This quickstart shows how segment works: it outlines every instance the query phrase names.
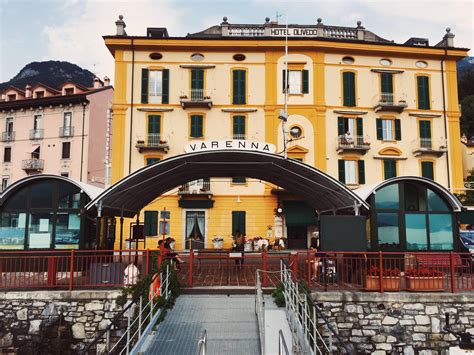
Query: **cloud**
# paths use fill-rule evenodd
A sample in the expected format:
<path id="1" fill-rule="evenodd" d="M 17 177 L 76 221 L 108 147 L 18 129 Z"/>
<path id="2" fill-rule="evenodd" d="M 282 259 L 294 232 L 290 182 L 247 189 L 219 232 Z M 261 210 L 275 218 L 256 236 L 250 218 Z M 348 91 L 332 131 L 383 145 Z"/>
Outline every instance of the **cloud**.
<path id="1" fill-rule="evenodd" d="M 170 30 L 181 33 L 181 24 L 182 11 L 166 2 L 153 0 L 141 0 L 132 2 L 102 1 L 86 0 L 88 1 L 68 0 L 62 4 L 61 12 L 67 20 L 58 25 L 51 25 L 44 27 L 43 32 L 47 39 L 47 53 L 43 59 L 48 60 L 52 59 L 69 61 L 94 72 L 100 77 L 107 75 L 113 79 L 114 69 L 113 58 L 104 44 L 102 36 L 115 34 L 115 23 L 120 13 L 125 16 L 127 34 L 136 35 L 146 35 L 146 27 L 166 27 Z"/>

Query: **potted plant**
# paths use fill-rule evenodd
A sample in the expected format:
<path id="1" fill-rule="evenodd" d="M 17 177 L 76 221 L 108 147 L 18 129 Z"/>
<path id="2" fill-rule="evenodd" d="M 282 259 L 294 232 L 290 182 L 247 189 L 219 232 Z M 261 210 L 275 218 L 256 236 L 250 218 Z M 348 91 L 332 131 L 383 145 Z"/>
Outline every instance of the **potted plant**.
<path id="1" fill-rule="evenodd" d="M 382 277 L 382 284 L 383 290 L 391 291 L 392 290 L 400 290 L 401 286 L 401 273 L 400 269 L 396 268 L 388 268 L 383 270 Z M 366 290 L 380 290 L 380 269 L 376 266 L 372 266 L 368 271 L 366 277 Z"/>
<path id="2" fill-rule="evenodd" d="M 407 289 L 410 291 L 425 291 L 444 290 L 444 275 L 442 271 L 430 268 L 422 268 L 420 269 L 410 269 L 405 272 L 405 275 L 407 283 Z"/>
<path id="3" fill-rule="evenodd" d="M 224 239 L 221 237 L 216 237 L 212 239 L 213 247 L 215 249 L 222 249 L 223 247 Z"/>

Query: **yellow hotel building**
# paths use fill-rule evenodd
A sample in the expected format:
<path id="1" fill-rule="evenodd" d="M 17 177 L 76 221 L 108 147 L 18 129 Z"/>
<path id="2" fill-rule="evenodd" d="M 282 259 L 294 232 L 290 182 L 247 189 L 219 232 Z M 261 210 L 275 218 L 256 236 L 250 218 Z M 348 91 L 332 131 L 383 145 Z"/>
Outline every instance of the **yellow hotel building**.
<path id="1" fill-rule="evenodd" d="M 319 18 L 316 24 L 284 26 L 267 18 L 263 24 L 230 24 L 225 17 L 221 24 L 184 37 L 170 37 L 166 28 L 148 28 L 145 36 L 126 35 L 124 20 L 119 17 L 116 36 L 104 36 L 105 43 L 115 60 L 115 80 L 112 163 L 112 183 L 149 164 L 184 153 L 184 148 L 190 141 L 243 140 L 272 143 L 280 155 L 283 150 L 282 120 L 278 119 L 285 104 L 285 88 L 288 94 L 287 153 L 289 158 L 298 159 L 323 171 L 354 189 L 365 187 L 394 176 L 425 176 L 451 189 L 463 188 L 463 180 L 456 73 L 456 62 L 467 55 L 467 49 L 453 47 L 454 35 L 448 30 L 439 43 L 432 46 L 426 38 L 411 38 L 401 44 L 381 38 L 358 23 L 356 27 L 327 26 Z M 140 215 L 140 222 L 145 221 L 146 247 L 156 248 L 158 236 L 164 233 L 176 239 L 176 249 L 186 249 L 191 239 L 194 247 L 212 247 L 214 238 L 223 237 L 225 247 L 231 247 L 233 234 L 238 230 L 250 237 L 260 236 L 271 239 L 285 235 L 291 248 L 306 247 L 308 238 L 317 230 L 315 218 L 299 196 L 292 196 L 277 187 L 261 181 L 246 178 L 243 170 L 242 177 L 213 178 L 190 182 L 156 198 Z M 288 56 L 285 64 L 285 37 L 288 37 Z M 276 212 L 280 206 L 283 210 L 282 216 Z M 115 247 L 120 247 L 117 237 Z"/>

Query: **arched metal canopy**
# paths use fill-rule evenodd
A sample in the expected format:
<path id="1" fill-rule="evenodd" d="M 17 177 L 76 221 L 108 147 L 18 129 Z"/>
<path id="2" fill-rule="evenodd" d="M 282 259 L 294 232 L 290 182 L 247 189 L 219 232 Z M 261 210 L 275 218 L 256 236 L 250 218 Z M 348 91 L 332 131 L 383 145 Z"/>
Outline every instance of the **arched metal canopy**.
<path id="1" fill-rule="evenodd" d="M 97 208 L 104 214 L 113 215 L 133 216 L 157 197 L 178 186 L 193 180 L 210 177 L 225 177 L 244 176 L 263 180 L 277 185 L 294 194 L 302 196 L 308 204 L 320 212 L 353 208 L 357 207 L 361 213 L 368 211 L 369 207 L 365 201 L 351 191 L 343 184 L 317 169 L 296 160 L 285 159 L 281 156 L 273 154 L 253 151 L 231 150 L 214 150 L 180 155 L 166 159 L 145 167 L 124 178 L 105 191 L 86 206 L 87 211 L 91 211 Z"/>

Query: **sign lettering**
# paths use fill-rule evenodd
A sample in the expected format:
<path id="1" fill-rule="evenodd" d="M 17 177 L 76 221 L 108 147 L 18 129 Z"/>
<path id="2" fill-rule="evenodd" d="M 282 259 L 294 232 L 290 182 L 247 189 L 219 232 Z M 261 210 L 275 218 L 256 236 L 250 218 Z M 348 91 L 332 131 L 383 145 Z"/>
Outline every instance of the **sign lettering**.
<path id="1" fill-rule="evenodd" d="M 236 150 L 257 151 L 271 153 L 275 153 L 276 147 L 272 144 L 264 142 L 241 140 L 217 140 L 213 141 L 192 141 L 185 145 L 184 150 L 187 153 L 198 152 L 202 151 L 223 150 Z"/>
<path id="2" fill-rule="evenodd" d="M 283 27 L 279 28 L 274 28 L 270 29 L 270 35 L 273 36 L 278 36 L 299 37 L 314 37 L 318 36 L 317 29 L 318 28 L 305 27 L 307 28 L 286 28 Z"/>

